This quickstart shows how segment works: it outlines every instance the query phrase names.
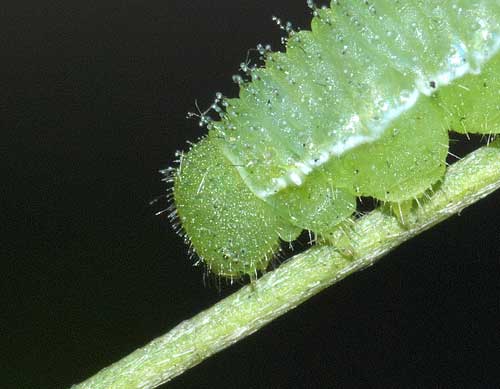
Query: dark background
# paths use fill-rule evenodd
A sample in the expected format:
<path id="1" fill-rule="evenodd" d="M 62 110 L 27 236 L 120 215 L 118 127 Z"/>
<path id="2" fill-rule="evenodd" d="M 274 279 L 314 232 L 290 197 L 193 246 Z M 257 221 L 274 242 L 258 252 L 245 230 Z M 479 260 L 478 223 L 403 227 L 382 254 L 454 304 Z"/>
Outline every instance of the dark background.
<path id="1" fill-rule="evenodd" d="M 166 191 L 157 170 L 171 164 L 175 150 L 186 148 L 185 140 L 194 140 L 205 131 L 184 116 L 195 109 L 194 101 L 207 108 L 218 90 L 232 97 L 237 90 L 230 79 L 250 48 L 265 42 L 278 48 L 281 33 L 270 19 L 273 14 L 294 22 L 295 26 L 307 26 L 309 12 L 304 1 L 132 1 L 92 1 L 4 2 L 0 8 L 0 126 L 2 229 L 0 288 L 1 335 L 0 388 L 63 388 L 80 381 L 229 294 L 238 287 L 204 286 L 201 268 L 192 267 L 182 240 L 174 234 L 166 217 L 153 214 L 165 206 L 164 199 L 152 206 L 148 203 Z M 500 194 L 495 194 L 393 252 L 375 266 L 350 277 L 241 342 L 191 370 L 164 387 L 175 388 L 292 388 L 412 386 L 499 386 L 500 338 Z"/>

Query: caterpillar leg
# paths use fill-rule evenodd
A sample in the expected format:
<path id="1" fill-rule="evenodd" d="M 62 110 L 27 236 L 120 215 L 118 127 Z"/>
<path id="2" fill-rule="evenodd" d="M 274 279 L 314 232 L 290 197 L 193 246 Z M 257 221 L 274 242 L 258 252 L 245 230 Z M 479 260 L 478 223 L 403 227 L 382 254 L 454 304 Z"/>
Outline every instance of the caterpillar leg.
<path id="1" fill-rule="evenodd" d="M 397 218 L 400 225 L 404 227 L 409 229 L 414 224 L 417 222 L 411 211 L 412 211 L 415 205 L 414 200 L 412 199 L 410 200 L 406 200 L 398 202 L 394 202 L 386 203 L 385 206 L 388 211 Z"/>
<path id="2" fill-rule="evenodd" d="M 353 221 L 350 217 L 344 221 L 338 224 L 335 229 L 334 229 L 328 233 L 320 235 L 319 243 L 331 245 L 335 247 L 341 255 L 348 259 L 352 259 L 356 256 L 356 252 L 355 243 L 352 238 L 352 229 Z"/>

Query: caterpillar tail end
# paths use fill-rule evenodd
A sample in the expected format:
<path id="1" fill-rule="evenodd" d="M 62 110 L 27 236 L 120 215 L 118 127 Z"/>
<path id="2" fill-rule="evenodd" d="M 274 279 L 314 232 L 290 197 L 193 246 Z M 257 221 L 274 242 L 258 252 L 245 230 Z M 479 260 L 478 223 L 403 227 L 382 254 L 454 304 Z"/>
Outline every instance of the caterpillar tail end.
<path id="1" fill-rule="evenodd" d="M 218 276 L 228 277 L 232 279 L 247 276 L 254 280 L 260 272 L 265 271 L 280 246 L 280 232 L 287 226 L 270 206 L 255 196 L 244 183 L 237 171 L 223 155 L 220 146 L 221 140 L 210 136 L 194 144 L 189 152 L 183 154 L 174 177 L 174 200 L 178 217 L 186 237 L 195 253 L 199 256 L 210 272 Z"/>

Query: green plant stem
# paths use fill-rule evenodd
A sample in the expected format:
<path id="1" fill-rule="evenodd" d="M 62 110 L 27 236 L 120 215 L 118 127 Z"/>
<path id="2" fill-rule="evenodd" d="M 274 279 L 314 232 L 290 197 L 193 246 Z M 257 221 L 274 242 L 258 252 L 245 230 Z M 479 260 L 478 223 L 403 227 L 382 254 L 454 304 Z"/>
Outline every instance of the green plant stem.
<path id="1" fill-rule="evenodd" d="M 352 245 L 352 257 L 346 257 L 332 246 L 318 245 L 284 263 L 280 267 L 192 318 L 181 323 L 167 333 L 105 369 L 74 388 L 153 388 L 172 379 L 212 355 L 254 332 L 324 289 L 354 272 L 370 265 L 393 248 L 462 210 L 500 187 L 500 141 L 491 145 L 477 150 L 448 168 L 444 181 L 427 200 L 409 214 L 407 226 L 402 226 L 395 217 L 381 210 L 376 210 L 356 221 L 347 233 Z"/>

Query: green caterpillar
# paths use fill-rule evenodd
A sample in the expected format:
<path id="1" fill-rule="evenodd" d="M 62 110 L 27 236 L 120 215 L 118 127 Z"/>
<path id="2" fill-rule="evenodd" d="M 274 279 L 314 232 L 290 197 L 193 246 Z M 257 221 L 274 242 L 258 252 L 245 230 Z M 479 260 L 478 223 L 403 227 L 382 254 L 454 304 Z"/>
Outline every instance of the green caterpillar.
<path id="1" fill-rule="evenodd" d="M 368 196 L 397 206 L 419 197 L 444 176 L 449 140 L 448 132 L 494 134 L 500 133 L 500 5 L 499 0 L 391 0 L 332 1 L 329 8 L 315 9 L 310 31 L 289 32 L 285 53 L 270 51 L 258 46 L 266 66 L 256 68 L 242 67 L 249 79 L 236 78 L 240 85 L 240 97 L 231 99 L 218 96 L 214 107 L 220 115 L 220 121 L 201 120 L 208 125 L 208 134 L 181 156 L 173 176 L 176 213 L 186 237 L 193 249 L 213 273 L 226 277 L 256 276 L 257 272 L 265 270 L 283 241 L 294 241 L 304 229 L 323 236 L 334 233 L 356 210 L 356 197 Z"/>

